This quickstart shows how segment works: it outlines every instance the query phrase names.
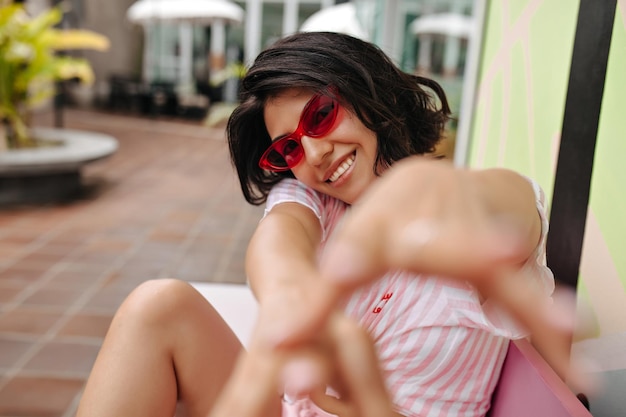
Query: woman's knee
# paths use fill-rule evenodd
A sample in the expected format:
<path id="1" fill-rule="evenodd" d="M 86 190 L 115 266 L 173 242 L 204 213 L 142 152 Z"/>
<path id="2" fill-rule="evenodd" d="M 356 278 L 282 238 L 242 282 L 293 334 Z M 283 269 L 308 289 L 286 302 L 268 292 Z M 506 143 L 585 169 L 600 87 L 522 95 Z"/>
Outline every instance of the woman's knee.
<path id="1" fill-rule="evenodd" d="M 118 311 L 118 315 L 123 315 L 127 319 L 132 318 L 155 324 L 162 326 L 174 318 L 179 318 L 192 309 L 200 303 L 206 303 L 206 300 L 188 283 L 180 280 L 172 279 L 156 279 L 144 282 L 134 289 L 125 300 Z"/>

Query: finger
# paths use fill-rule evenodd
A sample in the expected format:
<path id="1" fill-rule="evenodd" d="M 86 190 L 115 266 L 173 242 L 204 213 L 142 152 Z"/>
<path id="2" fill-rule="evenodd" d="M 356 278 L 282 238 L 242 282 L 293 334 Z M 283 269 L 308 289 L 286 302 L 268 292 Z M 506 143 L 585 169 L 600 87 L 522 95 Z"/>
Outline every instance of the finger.
<path id="1" fill-rule="evenodd" d="M 350 402 L 343 400 L 331 395 L 327 394 L 325 390 L 316 390 L 310 393 L 310 398 L 319 408 L 328 413 L 341 417 L 359 417 L 357 410 Z"/>
<path id="2" fill-rule="evenodd" d="M 365 331 L 349 320 L 343 317 L 337 317 L 333 320 L 331 331 L 335 350 L 334 355 L 336 359 L 338 377 L 343 387 L 340 393 L 341 397 L 346 399 L 357 410 L 358 417 L 381 417 L 394 416 L 393 407 L 390 397 L 385 386 L 378 359 L 373 343 Z"/>
<path id="3" fill-rule="evenodd" d="M 264 417 L 272 415 L 279 415 L 280 397 L 278 386 L 278 374 L 282 362 L 275 358 L 264 358 L 244 352 L 240 357 L 230 378 L 224 388 L 211 412 L 209 417 L 230 417 L 234 415 L 241 417 Z"/>
<path id="4" fill-rule="evenodd" d="M 572 334 L 575 327 L 574 317 L 575 303 L 571 297 L 563 297 L 558 294 L 554 297 L 554 301 L 547 297 L 535 286 L 529 284 L 529 278 L 522 272 L 503 271 L 491 283 L 488 288 L 483 289 L 484 293 L 505 308 L 529 331 L 533 345 L 561 378 L 565 380 L 576 391 L 586 391 L 593 390 L 593 381 L 586 376 L 579 362 L 573 362 L 570 356 L 571 340 Z"/>
<path id="5" fill-rule="evenodd" d="M 542 329 L 536 329 L 531 337 L 533 344 L 541 354 L 550 364 L 557 363 L 554 367 L 556 371 L 568 384 L 574 392 L 584 392 L 588 394 L 594 394 L 600 389 L 601 381 L 595 377 L 599 374 L 593 371 L 594 365 L 592 359 L 579 355 L 571 355 L 571 344 L 575 331 L 579 325 L 576 312 L 577 308 L 576 295 L 574 291 L 564 287 L 557 286 L 552 298 L 554 302 L 546 308 L 549 319 Z M 563 363 L 559 364 L 560 359 Z"/>
<path id="6" fill-rule="evenodd" d="M 338 291 L 345 294 L 357 287 L 374 280 L 390 269 L 402 269 L 421 274 L 429 274 L 469 280 L 481 279 L 494 269 L 502 265 L 520 263 L 526 255 L 525 240 L 520 237 L 520 230 L 507 223 L 481 219 L 471 223 L 464 219 L 458 220 L 439 220 L 422 218 L 388 220 L 383 228 L 378 225 L 375 215 L 371 215 L 374 220 L 360 220 L 362 213 L 357 217 L 351 217 L 338 232 L 334 239 L 328 243 L 320 264 L 321 275 Z"/>
<path id="7" fill-rule="evenodd" d="M 467 224 L 451 222 L 445 224 L 419 219 L 407 224 L 397 233 L 397 237 L 390 238 L 386 248 L 390 266 L 394 268 L 406 269 L 417 273 L 438 275 L 472 280 L 491 275 L 490 271 L 502 265 L 518 263 L 526 256 L 524 242 L 513 228 L 503 224 L 485 221 L 481 224 Z"/>
<path id="8" fill-rule="evenodd" d="M 316 285 L 308 290 L 306 301 L 293 306 L 291 311 L 285 315 L 265 324 L 260 335 L 268 344 L 272 348 L 288 348 L 310 342 L 319 337 L 320 332 L 325 326 L 329 316 L 335 311 L 340 300 L 345 293 L 342 289 L 326 280 L 320 280 Z"/>
<path id="9" fill-rule="evenodd" d="M 290 358 L 286 363 L 281 373 L 281 380 L 284 387 L 285 398 L 289 401 L 294 401 L 298 399 L 320 390 L 324 391 L 330 379 L 330 370 L 332 366 L 330 362 L 328 353 L 318 346 L 301 349 L 293 353 Z"/>
<path id="10" fill-rule="evenodd" d="M 322 278 L 327 281 L 327 285 L 339 294 L 345 294 L 357 287 L 372 281 L 381 276 L 387 268 L 387 263 L 384 257 L 384 251 L 381 245 L 374 243 L 373 237 L 381 234 L 371 234 L 368 238 L 366 229 L 361 229 L 359 233 L 343 232 L 335 241 L 330 242 L 320 262 L 320 271 Z"/>

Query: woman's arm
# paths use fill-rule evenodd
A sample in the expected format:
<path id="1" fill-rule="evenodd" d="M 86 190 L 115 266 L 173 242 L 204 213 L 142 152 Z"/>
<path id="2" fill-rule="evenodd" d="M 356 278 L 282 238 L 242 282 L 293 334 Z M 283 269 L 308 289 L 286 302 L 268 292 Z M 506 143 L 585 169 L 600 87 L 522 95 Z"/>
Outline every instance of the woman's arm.
<path id="1" fill-rule="evenodd" d="M 321 239 L 321 227 L 318 219 L 310 209 L 297 203 L 283 203 L 274 207 L 259 224 L 249 244 L 246 257 L 246 271 L 251 288 L 262 306 L 268 297 L 275 297 L 277 293 L 283 294 L 286 292 L 297 296 L 302 286 L 307 286 L 310 280 L 314 280 L 317 274 L 317 252 Z"/>
<path id="2" fill-rule="evenodd" d="M 260 222 L 249 244 L 246 256 L 246 270 L 250 286 L 259 302 L 259 313 L 247 350 L 240 355 L 234 370 L 211 416 L 239 415 L 253 417 L 280 415 L 280 396 L 285 384 L 281 375 L 284 364 L 294 352 L 277 349 L 266 329 L 274 322 L 282 319 L 304 302 L 310 287 L 318 277 L 316 252 L 321 239 L 321 229 L 319 221 L 310 209 L 297 203 L 283 203 L 275 206 Z"/>
<path id="3" fill-rule="evenodd" d="M 499 219 L 507 227 L 512 228 L 511 232 L 518 234 L 522 246 L 519 251 L 520 261 L 525 261 L 538 245 L 542 230 L 541 218 L 538 211 L 535 192 L 527 179 L 512 171 L 504 169 L 489 169 L 476 171 L 467 171 L 468 175 L 472 177 L 478 194 L 483 200 L 488 210 L 495 219 Z"/>
<path id="4" fill-rule="evenodd" d="M 274 207 L 260 223 L 250 242 L 246 259 L 246 265 L 250 284 L 260 304 L 259 317 L 248 351 L 240 357 L 234 371 L 211 416 L 234 415 L 253 417 L 280 415 L 277 408 L 280 393 L 288 381 L 294 382 L 322 408 L 341 417 L 402 417 L 395 413 L 378 366 L 378 360 L 373 343 L 365 331 L 339 314 L 333 316 L 308 340 L 289 349 L 277 349 L 270 333 L 265 332 L 265 327 L 275 322 L 304 312 L 300 307 L 307 304 L 309 296 L 319 284 L 318 251 L 322 233 L 318 218 L 310 209 L 295 203 L 284 203 Z M 309 361 L 310 373 L 300 368 L 294 376 L 284 372 L 285 364 L 304 361 Z M 322 394 L 326 386 L 336 384 L 343 398 L 337 399 Z"/>
<path id="5" fill-rule="evenodd" d="M 349 291 L 354 287 L 375 279 L 385 270 L 397 268 L 424 274 L 467 280 L 475 284 L 489 280 L 502 269 L 516 269 L 528 258 L 538 243 L 541 230 L 541 222 L 531 184 L 523 177 L 511 171 L 499 169 L 476 171 L 455 168 L 447 162 L 412 157 L 397 163 L 382 176 L 354 206 L 350 215 L 327 247 L 321 266 L 323 274 L 344 291 Z"/>

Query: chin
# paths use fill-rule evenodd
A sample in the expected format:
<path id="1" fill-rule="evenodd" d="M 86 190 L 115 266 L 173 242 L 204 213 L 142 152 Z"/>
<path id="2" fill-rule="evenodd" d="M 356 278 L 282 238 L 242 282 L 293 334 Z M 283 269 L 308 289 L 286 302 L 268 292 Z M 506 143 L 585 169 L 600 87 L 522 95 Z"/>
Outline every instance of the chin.
<path id="1" fill-rule="evenodd" d="M 349 193 L 343 194 L 339 196 L 334 197 L 340 200 L 349 205 L 351 205 L 355 203 L 358 199 L 361 194 L 361 193 L 355 195 Z"/>

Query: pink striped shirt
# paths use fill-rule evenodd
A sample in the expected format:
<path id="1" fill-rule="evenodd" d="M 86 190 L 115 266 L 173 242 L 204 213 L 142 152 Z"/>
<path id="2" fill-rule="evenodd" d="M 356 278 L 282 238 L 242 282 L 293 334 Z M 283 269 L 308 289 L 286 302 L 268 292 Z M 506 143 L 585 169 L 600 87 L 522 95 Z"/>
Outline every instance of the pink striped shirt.
<path id="1" fill-rule="evenodd" d="M 481 304 L 477 293 L 469 284 L 394 270 L 370 285 L 360 289 L 350 297 L 345 306 L 345 313 L 360 323 L 372 336 L 376 344 L 387 385 L 393 397 L 397 412 L 407 417 L 428 416 L 484 416 L 489 407 L 491 395 L 499 376 L 509 340 L 526 336 L 524 331 L 488 301 Z M 340 201 L 312 190 L 296 180 L 286 179 L 273 188 L 268 198 L 266 213 L 278 204 L 285 202 L 297 202 L 311 209 L 319 219 L 323 232 L 323 246 L 350 206 Z M 535 191 L 537 208 L 542 219 L 542 234 L 540 242 L 524 267 L 533 270 L 531 274 L 549 295 L 555 286 L 552 274 L 545 264 L 545 242 L 548 226 L 545 212 L 543 192 L 535 182 L 530 181 Z"/>

